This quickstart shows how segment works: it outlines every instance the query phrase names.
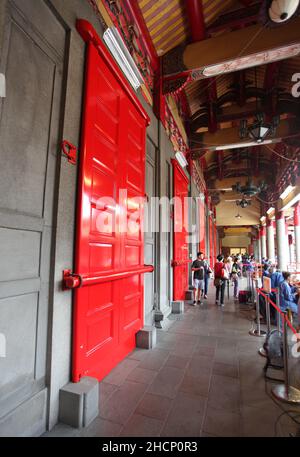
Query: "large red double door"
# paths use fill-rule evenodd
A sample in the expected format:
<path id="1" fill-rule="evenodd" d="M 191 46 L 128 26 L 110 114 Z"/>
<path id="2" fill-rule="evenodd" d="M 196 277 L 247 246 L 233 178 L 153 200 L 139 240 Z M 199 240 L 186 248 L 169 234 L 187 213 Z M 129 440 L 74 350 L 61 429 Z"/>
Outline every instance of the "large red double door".
<path id="1" fill-rule="evenodd" d="M 93 376 L 100 380 L 122 359 L 135 347 L 135 334 L 143 325 L 143 275 L 147 270 L 144 265 L 143 209 L 145 178 L 145 133 L 148 117 L 136 99 L 92 27 L 85 21 L 78 21 L 77 27 L 87 44 L 85 94 L 83 117 L 79 184 L 78 195 L 78 219 L 75 270 L 80 274 L 81 286 L 74 291 L 75 307 L 74 314 L 73 365 L 73 379 L 76 383 L 82 376 Z"/>
<path id="2" fill-rule="evenodd" d="M 189 257 L 188 232 L 188 179 L 176 160 L 173 160 L 173 186 L 174 208 L 173 216 L 174 222 L 174 242 L 173 244 L 174 258 L 172 263 L 173 267 L 173 299 L 176 301 L 181 301 L 185 299 L 185 293 L 188 288 L 188 270 L 190 261 Z"/>

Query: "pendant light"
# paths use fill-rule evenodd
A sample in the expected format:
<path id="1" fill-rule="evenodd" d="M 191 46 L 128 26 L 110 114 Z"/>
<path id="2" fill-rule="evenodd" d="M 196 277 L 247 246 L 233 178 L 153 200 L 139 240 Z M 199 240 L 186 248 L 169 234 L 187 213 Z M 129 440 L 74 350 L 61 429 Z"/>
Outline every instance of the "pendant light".
<path id="1" fill-rule="evenodd" d="M 271 3 L 270 8 L 269 6 L 268 14 L 271 20 L 276 23 L 280 23 L 285 22 L 291 18 L 296 12 L 299 6 L 299 0 L 273 0 Z"/>
<path id="2" fill-rule="evenodd" d="M 277 127 L 278 127 L 280 120 L 279 116 L 274 116 L 271 122 L 266 122 L 264 114 L 261 112 L 259 112 L 258 104 L 257 89 L 257 71 L 256 67 L 254 68 L 255 74 L 256 100 L 256 114 L 254 122 L 248 126 L 248 122 L 247 119 L 242 120 L 240 124 L 240 138 L 243 139 L 248 137 L 255 143 L 259 144 L 263 143 L 266 138 L 271 135 L 274 135 Z"/>

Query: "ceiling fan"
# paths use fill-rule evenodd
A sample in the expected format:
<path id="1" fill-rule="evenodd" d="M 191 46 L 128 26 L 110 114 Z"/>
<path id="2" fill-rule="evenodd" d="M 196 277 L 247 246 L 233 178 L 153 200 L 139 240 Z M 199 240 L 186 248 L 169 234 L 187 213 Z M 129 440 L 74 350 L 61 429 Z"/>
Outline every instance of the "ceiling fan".
<path id="1" fill-rule="evenodd" d="M 232 190 L 243 195 L 245 197 L 251 197 L 264 191 L 268 188 L 265 182 L 260 183 L 259 185 L 255 185 L 251 179 L 249 179 L 246 183 L 245 185 L 241 185 L 238 181 L 236 184 L 232 186 Z"/>
<path id="2" fill-rule="evenodd" d="M 240 200 L 233 199 L 229 200 L 225 200 L 225 202 L 236 202 L 236 205 L 242 207 L 240 208 L 245 208 L 249 206 L 251 206 L 251 200 L 248 200 L 244 198 Z"/>

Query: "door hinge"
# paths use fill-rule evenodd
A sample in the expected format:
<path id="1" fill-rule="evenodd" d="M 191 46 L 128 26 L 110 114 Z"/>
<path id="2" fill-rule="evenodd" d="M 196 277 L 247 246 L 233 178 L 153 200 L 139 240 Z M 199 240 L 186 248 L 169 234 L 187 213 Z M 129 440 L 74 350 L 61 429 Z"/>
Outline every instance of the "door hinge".
<path id="1" fill-rule="evenodd" d="M 77 158 L 77 148 L 71 143 L 66 140 L 63 140 L 62 143 L 62 151 L 63 155 L 67 157 L 69 163 L 74 164 L 76 164 Z"/>

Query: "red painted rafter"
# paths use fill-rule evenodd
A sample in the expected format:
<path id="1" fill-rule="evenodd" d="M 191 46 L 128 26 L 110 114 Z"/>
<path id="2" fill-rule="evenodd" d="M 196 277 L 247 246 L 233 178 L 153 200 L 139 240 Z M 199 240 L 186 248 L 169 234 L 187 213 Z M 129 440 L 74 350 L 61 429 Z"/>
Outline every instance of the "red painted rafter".
<path id="1" fill-rule="evenodd" d="M 276 113 L 276 109 L 273 91 L 276 87 L 278 82 L 279 74 L 280 62 L 272 62 L 267 65 L 265 74 L 264 83 L 264 90 L 267 95 L 267 112 L 266 114 L 270 117 L 274 116 Z"/>
<path id="2" fill-rule="evenodd" d="M 191 31 L 192 42 L 203 41 L 206 37 L 206 29 L 204 20 L 203 5 L 202 0 L 187 0 L 186 3 L 187 12 L 190 25 Z M 207 100 L 209 108 L 209 132 L 214 133 L 217 129 L 217 122 L 216 115 L 215 104 L 217 100 L 217 94 L 216 79 L 212 78 L 207 80 L 207 87 L 206 92 L 207 96 Z"/>
<path id="3" fill-rule="evenodd" d="M 205 25 L 204 18 L 202 0 L 186 0 L 186 5 L 187 13 L 189 21 L 191 28 L 192 42 L 202 41 L 206 36 Z"/>

